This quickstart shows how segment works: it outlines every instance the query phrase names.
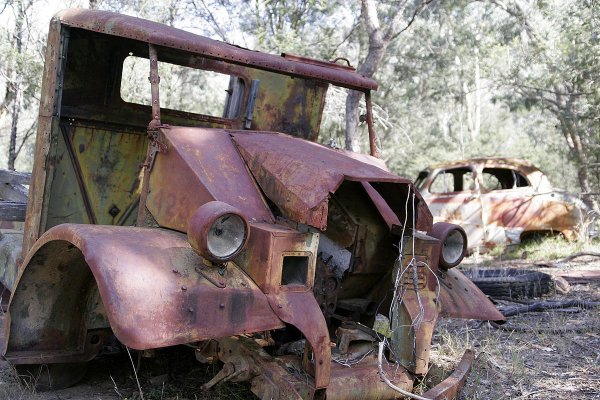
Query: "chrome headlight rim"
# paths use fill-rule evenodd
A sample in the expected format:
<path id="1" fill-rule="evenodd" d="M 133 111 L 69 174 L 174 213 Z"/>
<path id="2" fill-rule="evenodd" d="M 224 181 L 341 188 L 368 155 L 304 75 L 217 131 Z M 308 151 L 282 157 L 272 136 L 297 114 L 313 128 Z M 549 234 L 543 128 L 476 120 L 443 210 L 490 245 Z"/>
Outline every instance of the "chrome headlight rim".
<path id="1" fill-rule="evenodd" d="M 439 266 L 443 269 L 449 269 L 455 267 L 463 260 L 467 252 L 467 234 L 461 226 L 449 223 L 442 222 L 438 222 L 433 225 L 431 232 L 431 235 L 440 241 L 439 258 Z"/>
<path id="2" fill-rule="evenodd" d="M 238 209 L 226 203 L 219 201 L 211 201 L 200 206 L 194 213 L 189 221 L 187 233 L 188 241 L 194 250 L 202 257 L 214 263 L 221 264 L 229 261 L 235 258 L 245 247 L 248 241 L 250 229 L 247 219 Z"/>

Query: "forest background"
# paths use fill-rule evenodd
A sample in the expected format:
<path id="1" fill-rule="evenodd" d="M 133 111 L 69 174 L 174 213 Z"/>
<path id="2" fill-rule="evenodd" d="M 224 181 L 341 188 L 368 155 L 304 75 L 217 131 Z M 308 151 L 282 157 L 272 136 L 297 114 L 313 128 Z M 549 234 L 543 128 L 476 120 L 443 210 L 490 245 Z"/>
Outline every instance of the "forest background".
<path id="1" fill-rule="evenodd" d="M 252 49 L 275 53 L 285 52 L 328 60 L 344 57 L 363 74 L 378 80 L 379 90 L 373 93 L 379 149 L 389 167 L 398 174 L 414 178 L 419 170 L 433 163 L 473 157 L 496 156 L 515 157 L 529 160 L 547 173 L 554 185 L 577 193 L 597 210 L 600 191 L 600 4 L 595 0 L 470 0 L 406 0 L 402 1 L 364 0 L 349 2 L 340 0 L 62 0 L 5 0 L 0 3 L 0 168 L 31 170 L 47 30 L 51 16 L 62 8 L 81 7 L 115 11 L 148 19 Z M 354 93 L 332 88 L 328 93 L 320 141 L 355 150 L 367 151 L 366 128 L 359 118 L 364 107 Z"/>

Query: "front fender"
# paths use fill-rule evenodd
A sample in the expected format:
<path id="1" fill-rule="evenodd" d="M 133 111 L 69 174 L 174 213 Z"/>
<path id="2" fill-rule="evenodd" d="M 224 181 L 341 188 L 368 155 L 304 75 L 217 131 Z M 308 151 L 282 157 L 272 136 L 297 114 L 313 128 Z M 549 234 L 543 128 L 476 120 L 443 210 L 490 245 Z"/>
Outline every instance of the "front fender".
<path id="1" fill-rule="evenodd" d="M 193 251 L 183 234 L 161 229 L 91 225 L 63 224 L 50 229 L 38 240 L 25 259 L 9 304 L 9 329 L 5 352 L 7 358 L 27 363 L 36 362 L 31 353 L 47 362 L 58 362 L 93 357 L 86 342 L 89 329 L 98 328 L 98 313 L 105 314 L 115 335 L 126 346 L 139 350 L 162 347 L 234 335 L 280 328 L 285 325 L 273 312 L 266 297 L 254 283 L 234 263 L 229 263 L 224 277 L 225 287 L 202 273 L 202 259 Z"/>
<path id="2" fill-rule="evenodd" d="M 453 318 L 485 320 L 500 322 L 507 320 L 502 314 L 479 288 L 457 268 L 453 268 L 448 270 L 439 270 L 437 274 L 440 285 L 440 303 L 441 308 L 440 312 L 441 316 Z"/>

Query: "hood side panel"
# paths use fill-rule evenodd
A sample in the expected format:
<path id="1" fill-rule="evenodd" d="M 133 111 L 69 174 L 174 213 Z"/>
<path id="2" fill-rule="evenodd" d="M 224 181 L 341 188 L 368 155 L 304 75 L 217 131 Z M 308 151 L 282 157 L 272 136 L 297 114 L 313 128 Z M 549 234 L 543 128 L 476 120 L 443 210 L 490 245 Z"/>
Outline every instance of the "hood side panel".
<path id="1" fill-rule="evenodd" d="M 249 221 L 264 222 L 273 222 L 273 218 L 259 191 L 227 132 L 214 129 L 177 127 L 161 128 L 168 148 L 166 152 L 158 154 L 150 176 L 150 189 L 147 201 L 147 208 L 161 226 L 185 232 L 190 217 L 197 208 L 208 201 L 217 200 L 227 203 L 243 212 Z"/>

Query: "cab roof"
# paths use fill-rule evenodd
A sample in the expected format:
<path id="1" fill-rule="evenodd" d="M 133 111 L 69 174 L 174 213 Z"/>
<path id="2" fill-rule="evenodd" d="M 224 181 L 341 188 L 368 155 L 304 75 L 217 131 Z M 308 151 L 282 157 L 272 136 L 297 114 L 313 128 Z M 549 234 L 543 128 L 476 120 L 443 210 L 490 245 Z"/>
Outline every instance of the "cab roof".
<path id="1" fill-rule="evenodd" d="M 83 9 L 67 9 L 56 14 L 54 18 L 59 19 L 62 24 L 67 26 L 140 41 L 159 46 L 177 49 L 204 57 L 283 74 L 291 76 L 326 82 L 339 86 L 362 91 L 377 89 L 377 83 L 373 80 L 357 73 L 354 68 L 341 65 L 337 63 L 284 54 L 280 56 L 251 50 L 211 39 L 159 23 L 139 18 L 106 11 Z"/>

